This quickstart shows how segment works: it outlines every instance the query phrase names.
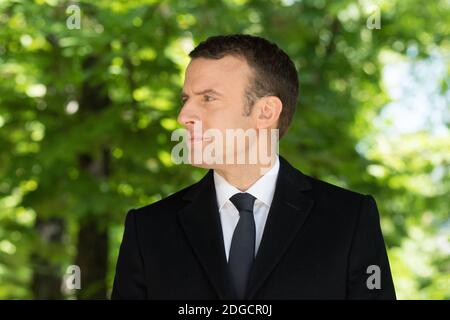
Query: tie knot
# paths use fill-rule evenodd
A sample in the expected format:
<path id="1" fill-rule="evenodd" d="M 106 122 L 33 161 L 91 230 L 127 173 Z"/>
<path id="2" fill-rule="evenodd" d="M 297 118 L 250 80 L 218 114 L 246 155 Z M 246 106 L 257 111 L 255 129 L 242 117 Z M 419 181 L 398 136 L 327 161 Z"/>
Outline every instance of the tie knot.
<path id="1" fill-rule="evenodd" d="M 230 200 L 240 213 L 243 211 L 247 211 L 248 212 L 253 213 L 253 209 L 254 203 L 256 199 L 255 197 L 248 193 L 237 193 L 231 197 L 230 196 Z"/>

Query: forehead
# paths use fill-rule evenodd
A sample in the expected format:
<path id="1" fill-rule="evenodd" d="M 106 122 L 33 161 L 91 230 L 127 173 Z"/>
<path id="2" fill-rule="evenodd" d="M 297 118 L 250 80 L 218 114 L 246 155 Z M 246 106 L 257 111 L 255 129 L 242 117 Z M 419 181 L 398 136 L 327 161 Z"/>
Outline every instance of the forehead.
<path id="1" fill-rule="evenodd" d="M 186 70 L 184 87 L 191 87 L 192 90 L 200 90 L 204 87 L 212 87 L 225 89 L 236 89 L 236 85 L 243 87 L 247 85 L 251 70 L 246 61 L 242 58 L 231 56 L 225 56 L 224 58 L 218 59 L 194 58 L 189 64 Z"/>

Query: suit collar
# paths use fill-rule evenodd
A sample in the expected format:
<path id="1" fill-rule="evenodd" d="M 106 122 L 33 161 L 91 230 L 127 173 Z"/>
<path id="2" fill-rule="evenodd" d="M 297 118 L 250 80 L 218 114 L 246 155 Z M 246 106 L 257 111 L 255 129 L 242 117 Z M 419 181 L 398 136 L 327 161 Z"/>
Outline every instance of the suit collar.
<path id="1" fill-rule="evenodd" d="M 291 166 L 285 159 L 279 156 L 280 167 L 272 203 L 268 216 L 260 246 L 251 271 L 247 294 L 248 299 L 252 299 L 281 259 L 306 219 L 313 205 L 313 201 L 305 192 L 312 188 L 306 176 Z M 233 299 L 232 291 L 228 277 L 228 272 L 221 226 L 214 185 L 213 170 L 209 170 L 207 174 L 187 191 L 183 198 L 189 202 L 178 214 L 180 222 L 188 240 L 218 295 L 222 299 Z"/>
<path id="2" fill-rule="evenodd" d="M 279 181 L 282 180 L 289 184 L 289 186 L 293 188 L 298 191 L 306 191 L 312 188 L 312 187 L 307 177 L 299 170 L 291 166 L 289 162 L 280 155 L 278 156 L 279 162 L 279 171 L 277 179 L 277 186 L 278 188 Z M 201 192 L 206 190 L 213 191 L 209 188 L 214 187 L 214 172 L 211 168 L 201 180 L 196 183 L 189 188 L 183 197 L 184 200 L 193 201 L 197 198 Z"/>

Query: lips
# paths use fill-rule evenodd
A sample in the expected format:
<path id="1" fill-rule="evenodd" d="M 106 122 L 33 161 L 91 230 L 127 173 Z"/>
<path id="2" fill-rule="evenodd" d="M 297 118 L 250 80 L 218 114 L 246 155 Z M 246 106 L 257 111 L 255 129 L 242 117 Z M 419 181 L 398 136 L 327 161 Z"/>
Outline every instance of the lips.
<path id="1" fill-rule="evenodd" d="M 194 143 L 197 142 L 203 141 L 203 138 L 201 137 L 191 137 L 190 140 L 190 142 Z"/>
<path id="2" fill-rule="evenodd" d="M 192 143 L 197 143 L 202 141 L 207 142 L 211 141 L 211 137 L 195 136 L 191 136 L 189 140 Z"/>

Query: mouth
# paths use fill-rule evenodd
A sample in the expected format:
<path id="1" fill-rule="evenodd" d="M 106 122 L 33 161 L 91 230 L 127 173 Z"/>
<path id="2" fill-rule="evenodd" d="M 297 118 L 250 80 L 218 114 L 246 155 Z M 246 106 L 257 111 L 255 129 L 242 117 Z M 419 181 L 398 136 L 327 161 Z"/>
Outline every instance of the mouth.
<path id="1" fill-rule="evenodd" d="M 193 137 L 191 137 L 189 141 L 191 142 L 189 143 L 197 143 L 203 141 L 203 138 Z"/>
<path id="2" fill-rule="evenodd" d="M 203 142 L 210 142 L 212 140 L 211 137 L 191 137 L 189 140 L 189 141 L 191 144 Z"/>

